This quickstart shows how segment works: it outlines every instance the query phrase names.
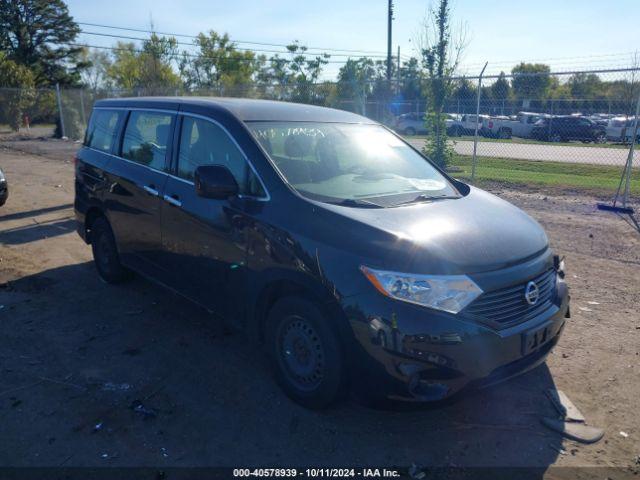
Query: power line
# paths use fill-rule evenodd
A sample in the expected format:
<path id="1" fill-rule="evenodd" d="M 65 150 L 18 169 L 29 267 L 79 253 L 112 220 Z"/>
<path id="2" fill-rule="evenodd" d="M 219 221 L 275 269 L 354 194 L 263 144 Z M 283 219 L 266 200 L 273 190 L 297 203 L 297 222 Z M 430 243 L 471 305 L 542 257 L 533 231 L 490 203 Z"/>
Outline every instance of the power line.
<path id="1" fill-rule="evenodd" d="M 494 62 L 492 60 L 491 64 L 493 67 L 511 65 L 516 65 L 524 61 L 525 63 L 544 62 L 555 62 L 561 60 L 568 60 L 572 61 L 577 60 L 588 60 L 609 57 L 607 58 L 616 57 L 629 57 L 638 53 L 637 51 L 635 52 L 628 52 L 605 54 L 586 55 L 582 56 L 564 57 L 554 57 L 548 58 L 508 60 L 501 60 Z M 475 63 L 466 64 L 465 67 L 476 66 L 480 66 L 484 65 L 484 62 L 477 62 Z M 609 60 L 592 60 L 595 62 L 600 62 L 607 61 Z"/>
<path id="2" fill-rule="evenodd" d="M 81 25 L 127 31 L 139 32 L 140 33 L 155 33 L 161 35 L 197 39 L 196 35 L 183 34 L 141 29 L 128 27 L 124 27 L 86 22 L 75 22 Z M 344 52 L 358 54 L 377 54 L 376 56 L 385 57 L 384 52 L 380 51 L 361 50 L 341 49 L 325 47 L 313 47 L 309 46 L 308 49 L 313 50 L 320 50 L 330 52 Z M 288 47 L 288 44 L 284 44 L 250 41 L 231 39 L 233 43 L 240 44 L 279 47 Z"/>
<path id="3" fill-rule="evenodd" d="M 505 74 L 503 78 L 512 78 L 550 76 L 561 76 L 581 74 L 592 74 L 617 73 L 640 72 L 640 67 L 630 67 L 625 68 L 609 68 L 603 69 L 581 70 L 562 71 L 542 72 L 527 72 L 512 74 Z M 465 79 L 468 80 L 478 78 L 477 76 L 452 76 L 450 80 L 461 80 Z M 498 79 L 501 75 L 483 75 L 482 79 Z"/>
<path id="4" fill-rule="evenodd" d="M 176 55 L 177 57 L 200 58 L 213 60 L 218 59 L 216 60 L 235 62 L 254 62 L 256 59 L 238 58 L 234 58 L 212 55 L 204 55 L 192 54 L 185 52 Z M 114 47 L 94 45 L 83 43 L 65 42 L 61 42 L 62 44 L 70 46 L 108 50 L 113 51 L 132 51 L 138 53 L 142 53 L 146 51 L 138 48 L 131 49 L 123 47 Z M 342 65 L 348 62 L 344 60 L 336 61 L 327 60 L 326 64 L 335 64 Z M 278 61 L 285 63 L 289 63 L 293 61 L 285 58 L 279 58 Z"/>
<path id="5" fill-rule="evenodd" d="M 320 56 L 324 53 L 317 53 L 305 51 L 298 51 L 294 52 L 288 51 L 264 49 L 253 49 L 234 46 L 236 50 L 253 52 L 256 53 L 271 53 L 290 54 L 310 56 Z M 148 41 L 150 38 L 137 37 L 104 33 L 87 31 L 83 30 L 82 34 L 106 37 L 129 40 L 144 41 Z M 176 44 L 193 47 L 197 47 L 198 46 L 192 43 L 182 42 L 176 40 Z M 330 54 L 332 56 L 352 58 L 352 55 L 346 54 Z M 385 56 L 378 55 L 377 57 L 381 58 Z"/>

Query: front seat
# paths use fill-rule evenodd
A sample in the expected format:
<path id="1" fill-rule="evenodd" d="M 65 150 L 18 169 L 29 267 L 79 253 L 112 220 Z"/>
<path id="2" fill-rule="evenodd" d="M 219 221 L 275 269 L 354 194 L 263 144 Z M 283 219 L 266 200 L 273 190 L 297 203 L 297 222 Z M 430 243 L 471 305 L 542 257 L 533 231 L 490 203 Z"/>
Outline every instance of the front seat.
<path id="1" fill-rule="evenodd" d="M 289 135 L 286 139 L 284 145 L 285 155 L 290 158 L 282 159 L 278 162 L 278 166 L 289 182 L 293 184 L 310 183 L 312 179 L 309 161 L 304 160 L 304 156 L 310 153 L 311 149 L 311 137 L 304 135 Z"/>
<path id="2" fill-rule="evenodd" d="M 335 140 L 331 137 L 325 137 L 318 140 L 315 149 L 315 154 L 318 161 L 311 163 L 311 173 L 313 180 L 317 182 L 329 179 L 339 175 L 340 173 L 340 167 L 335 146 Z"/>

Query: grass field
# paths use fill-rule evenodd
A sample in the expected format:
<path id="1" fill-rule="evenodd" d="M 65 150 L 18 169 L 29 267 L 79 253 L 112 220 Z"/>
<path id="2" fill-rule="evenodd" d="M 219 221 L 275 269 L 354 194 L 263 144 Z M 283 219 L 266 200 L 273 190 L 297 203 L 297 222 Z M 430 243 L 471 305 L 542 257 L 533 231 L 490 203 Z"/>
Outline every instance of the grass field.
<path id="1" fill-rule="evenodd" d="M 477 180 L 481 181 L 485 180 L 521 184 L 533 184 L 563 187 L 582 188 L 607 192 L 615 192 L 618 186 L 622 172 L 621 167 L 616 167 L 543 161 L 531 161 L 500 158 L 478 157 L 476 176 Z M 458 155 L 451 166 L 461 168 L 462 172 L 452 172 L 452 176 L 467 179 L 471 178 L 472 162 L 471 156 L 464 156 Z M 640 169 L 634 168 L 631 175 L 630 192 L 635 195 L 640 195 Z"/>

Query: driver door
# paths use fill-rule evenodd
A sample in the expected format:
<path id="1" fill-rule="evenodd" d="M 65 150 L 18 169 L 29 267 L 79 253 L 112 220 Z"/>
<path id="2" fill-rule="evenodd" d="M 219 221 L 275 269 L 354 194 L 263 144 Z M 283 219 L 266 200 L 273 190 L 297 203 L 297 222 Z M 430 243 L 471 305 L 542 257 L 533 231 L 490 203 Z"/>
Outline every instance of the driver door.
<path id="1" fill-rule="evenodd" d="M 218 124 L 200 117 L 193 117 L 186 114 L 181 116 L 176 137 L 177 149 L 177 163 L 165 186 L 162 205 L 162 243 L 164 264 L 170 275 L 175 288 L 207 308 L 222 315 L 228 315 L 233 309 L 243 305 L 246 269 L 246 230 L 250 208 L 264 192 L 242 152 L 227 132 Z M 196 194 L 194 183 L 194 171 L 200 165 L 224 165 L 231 171 L 239 186 L 240 196 L 221 200 L 201 197 Z"/>

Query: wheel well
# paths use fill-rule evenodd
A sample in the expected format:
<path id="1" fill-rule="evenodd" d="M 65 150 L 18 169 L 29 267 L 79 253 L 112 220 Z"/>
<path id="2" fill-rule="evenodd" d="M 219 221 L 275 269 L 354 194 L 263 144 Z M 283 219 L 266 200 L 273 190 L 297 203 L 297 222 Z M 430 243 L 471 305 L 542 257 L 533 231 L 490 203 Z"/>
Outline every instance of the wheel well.
<path id="1" fill-rule="evenodd" d="M 309 288 L 292 280 L 284 279 L 275 281 L 269 284 L 263 289 L 258 298 L 254 312 L 254 331 L 255 339 L 261 344 L 265 338 L 265 332 L 266 320 L 272 307 L 278 300 L 287 296 L 295 295 L 302 296 L 322 306 L 322 302 L 318 298 Z"/>
<path id="2" fill-rule="evenodd" d="M 103 217 L 106 218 L 102 210 L 96 207 L 91 207 L 87 212 L 85 218 L 85 231 L 87 242 L 91 244 L 91 228 L 96 219 Z"/>

